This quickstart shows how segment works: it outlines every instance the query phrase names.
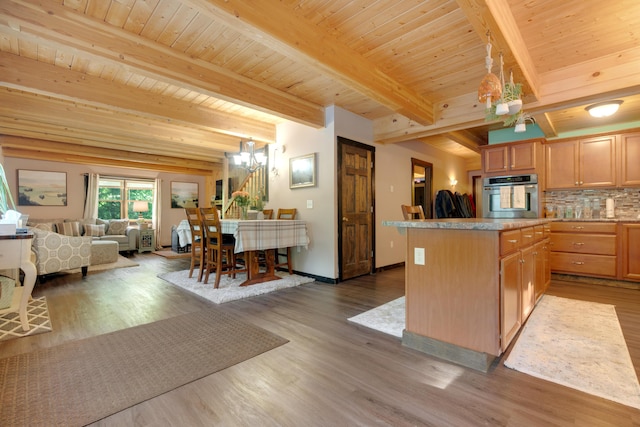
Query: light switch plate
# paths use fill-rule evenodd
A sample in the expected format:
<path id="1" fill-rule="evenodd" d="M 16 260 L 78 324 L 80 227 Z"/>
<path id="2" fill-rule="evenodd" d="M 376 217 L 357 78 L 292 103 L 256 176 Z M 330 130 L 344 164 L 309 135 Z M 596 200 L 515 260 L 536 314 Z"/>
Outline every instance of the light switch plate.
<path id="1" fill-rule="evenodd" d="M 423 248 L 414 248 L 414 261 L 415 265 L 425 265 L 425 249 Z"/>
<path id="2" fill-rule="evenodd" d="M 307 207 L 308 209 L 312 209 L 313 207 L 313 200 L 307 200 Z"/>

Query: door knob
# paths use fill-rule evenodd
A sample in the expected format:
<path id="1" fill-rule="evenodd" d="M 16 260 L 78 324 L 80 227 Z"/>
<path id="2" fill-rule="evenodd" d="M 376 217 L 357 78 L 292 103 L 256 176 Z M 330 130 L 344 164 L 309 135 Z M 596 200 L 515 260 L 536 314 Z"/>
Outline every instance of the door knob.
<path id="1" fill-rule="evenodd" d="M 348 218 L 346 217 L 344 217 L 342 218 L 343 222 L 348 222 Z"/>

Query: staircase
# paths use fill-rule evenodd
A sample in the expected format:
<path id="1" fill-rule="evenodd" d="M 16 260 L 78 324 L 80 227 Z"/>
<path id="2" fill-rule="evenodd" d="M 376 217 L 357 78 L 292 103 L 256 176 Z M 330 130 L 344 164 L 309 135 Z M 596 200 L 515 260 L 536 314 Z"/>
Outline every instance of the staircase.
<path id="1" fill-rule="evenodd" d="M 247 191 L 252 197 L 261 194 L 264 203 L 266 201 L 268 173 L 267 168 L 263 167 L 253 172 L 248 174 L 235 191 Z M 229 200 L 222 210 L 224 218 L 240 218 L 241 212 L 241 208 L 237 205 L 236 200 L 229 195 Z M 253 203 L 250 207 L 253 207 Z"/>

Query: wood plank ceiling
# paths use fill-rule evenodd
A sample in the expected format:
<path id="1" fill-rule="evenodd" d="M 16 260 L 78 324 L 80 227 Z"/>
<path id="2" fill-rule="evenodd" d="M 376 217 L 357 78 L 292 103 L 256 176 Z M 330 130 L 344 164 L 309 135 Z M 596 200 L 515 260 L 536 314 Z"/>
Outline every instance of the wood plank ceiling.
<path id="1" fill-rule="evenodd" d="M 374 121 L 376 142 L 393 144 L 416 139 L 468 158 L 477 156 L 478 146 L 487 143 L 487 130 L 501 127 L 501 123 L 485 123 L 484 106 L 477 101 L 477 88 L 485 72 L 487 31 L 491 31 L 494 62 L 503 51 L 506 71 L 513 70 L 516 82 L 523 82 L 525 110 L 533 114 L 548 136 L 596 125 L 583 109 L 586 104 L 614 98 L 625 100 L 620 113 L 604 122 L 613 125 L 640 119 L 640 4 L 635 0 L 604 2 L 592 0 L 412 0 L 308 0 L 304 1 L 190 0 L 3 0 L 0 4 L 0 135 L 4 155 L 109 164 L 201 173 L 220 163 L 226 152 L 237 151 L 239 138 L 251 137 L 260 144 L 275 142 L 275 126 L 284 119 L 322 128 L 324 108 L 333 104 Z"/>

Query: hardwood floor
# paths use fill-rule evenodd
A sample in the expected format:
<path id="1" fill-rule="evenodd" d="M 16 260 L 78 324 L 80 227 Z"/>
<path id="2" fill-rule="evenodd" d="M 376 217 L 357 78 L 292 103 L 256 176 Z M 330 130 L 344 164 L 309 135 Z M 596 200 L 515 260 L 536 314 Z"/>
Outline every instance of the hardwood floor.
<path id="1" fill-rule="evenodd" d="M 502 359 L 498 360 L 487 374 L 454 365 L 402 346 L 399 339 L 350 323 L 347 318 L 404 295 L 404 269 L 399 268 L 334 285 L 314 283 L 213 307 L 242 317 L 291 341 L 286 345 L 113 415 L 94 424 L 98 426 L 212 426 L 450 426 L 566 426 L 640 426 L 640 411 L 505 368 Z M 58 276 L 36 286 L 34 296 L 47 295 L 54 332 L 0 343 L 0 358 L 211 307 L 210 303 L 186 293 L 156 277 L 158 273 L 189 268 L 185 259 L 170 260 L 151 254 L 137 254 L 133 257 L 141 266 L 90 274 L 83 280 L 79 274 Z M 581 284 L 555 280 L 548 294 L 615 305 L 636 372 L 640 371 L 640 290 Z"/>

